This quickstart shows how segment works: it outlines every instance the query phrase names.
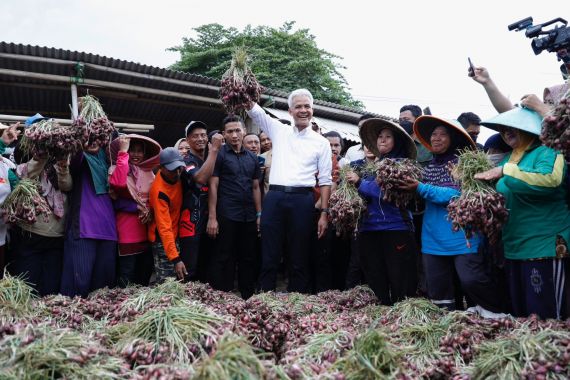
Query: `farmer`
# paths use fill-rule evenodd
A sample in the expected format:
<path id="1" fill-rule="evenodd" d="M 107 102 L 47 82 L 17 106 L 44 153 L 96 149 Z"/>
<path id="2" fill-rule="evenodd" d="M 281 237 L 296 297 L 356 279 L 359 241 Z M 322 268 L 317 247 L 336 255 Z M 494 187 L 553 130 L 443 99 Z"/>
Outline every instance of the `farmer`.
<path id="1" fill-rule="evenodd" d="M 496 289 L 485 271 L 483 256 L 479 251 L 479 239 L 477 235 L 468 240 L 462 231 L 454 232 L 448 217 L 447 206 L 452 198 L 460 195 L 460 189 L 450 174 L 449 165 L 457 162 L 458 149 L 475 148 L 475 144 L 461 125 L 456 120 L 448 120 L 432 116 L 421 116 L 414 122 L 414 133 L 421 143 L 433 153 L 433 158 L 423 171 L 424 182 L 409 179 L 402 181 L 401 189 L 415 192 L 426 201 L 426 209 L 423 221 L 422 242 L 423 264 L 427 282 L 428 297 L 438 306 L 452 310 L 463 306 L 455 304 L 453 278 L 455 270 L 460 280 L 462 289 L 477 305 L 477 311 L 486 316 L 493 317 L 499 310 L 501 300 L 496 297 Z"/>
<path id="2" fill-rule="evenodd" d="M 186 266 L 180 255 L 177 244 L 177 240 L 179 228 L 180 212 L 183 200 L 183 191 L 180 179 L 181 174 L 184 170 L 185 164 L 176 148 L 170 147 L 161 151 L 159 157 L 160 169 L 150 189 L 149 196 L 149 203 L 153 213 L 153 218 L 148 229 L 148 235 L 151 242 L 155 268 L 158 282 L 162 282 L 169 277 L 175 277 L 183 281 L 188 274 Z"/>
<path id="3" fill-rule="evenodd" d="M 413 234 L 414 230 L 411 212 L 405 209 L 401 209 L 393 204 L 383 200 L 383 195 L 374 175 L 363 174 L 361 178 L 356 172 L 350 172 L 348 180 L 358 186 L 358 190 L 367 205 L 367 212 L 362 218 L 358 230 L 358 235 L 361 267 L 364 273 L 366 281 L 383 305 L 389 305 L 402 300 L 407 296 L 413 296 L 411 289 L 415 290 L 415 284 L 411 285 L 415 280 L 417 250 Z M 380 160 L 387 158 L 395 160 L 404 158 L 415 159 L 417 154 L 414 142 L 405 130 L 396 124 L 382 119 L 373 118 L 364 121 L 360 129 L 360 134 L 363 144 Z"/>
<path id="4" fill-rule="evenodd" d="M 499 192 L 505 196 L 510 215 L 502 233 L 508 283 L 513 312 L 515 316 L 525 317 L 534 313 L 543 318 L 566 318 L 563 301 L 568 290 L 568 281 L 565 268 L 568 262 L 568 242 L 570 242 L 570 213 L 567 202 L 568 187 L 563 180 L 567 170 L 563 155 L 552 149 L 541 145 L 539 140 L 542 118 L 535 112 L 518 107 L 482 123 L 482 125 L 499 131 L 503 139 L 513 150 L 505 158 L 498 167 L 477 175 L 476 178 L 491 181 L 498 180 L 496 187 Z"/>
<path id="5" fill-rule="evenodd" d="M 101 146 L 101 141 L 92 137 L 85 145 L 83 151 L 79 153 L 71 160 L 70 167 L 73 180 L 73 188 L 70 199 L 70 211 L 66 222 L 67 226 L 66 237 L 64 247 L 63 270 L 61 284 L 61 294 L 72 297 L 78 295 L 84 297 L 94 290 L 115 285 L 115 269 L 117 242 L 117 233 L 114 208 L 109 192 L 108 171 L 109 167 L 106 152 L 108 144 Z"/>
<path id="6" fill-rule="evenodd" d="M 238 267 L 238 287 L 242 297 L 246 299 L 252 296 L 255 288 L 256 274 L 256 241 L 260 226 L 261 208 L 261 196 L 259 180 L 260 174 L 260 166 L 256 155 L 245 149 L 242 142 L 244 133 L 244 128 L 242 120 L 235 116 L 228 116 L 223 121 L 222 130 L 226 143 L 219 152 L 213 174 L 209 182 L 208 205 L 209 209 L 207 231 L 209 236 L 216 239 L 215 247 L 210 260 L 209 281 L 213 288 L 225 291 L 232 291 L 234 286 L 235 271 L 236 263 Z"/>
<path id="7" fill-rule="evenodd" d="M 188 280 L 195 280 L 199 276 L 201 280 L 206 281 L 206 256 L 199 258 L 201 243 L 201 235 L 205 231 L 207 220 L 207 212 L 208 182 L 212 174 L 218 153 L 224 139 L 218 132 L 212 136 L 212 142 L 208 143 L 207 125 L 200 121 L 191 121 L 185 129 L 186 139 L 190 148 L 184 160 L 185 168 L 182 178 L 184 186 L 184 193 L 182 209 L 180 217 L 180 238 L 181 256 L 188 272 Z"/>
<path id="8" fill-rule="evenodd" d="M 39 295 L 58 294 L 60 286 L 64 244 L 65 226 L 65 221 L 69 208 L 67 193 L 72 190 L 72 178 L 68 168 L 70 158 L 66 155 L 58 158 L 50 157 L 45 154 L 36 154 L 28 162 L 18 165 L 17 172 L 19 178 L 27 178 L 39 180 L 41 188 L 40 192 L 52 212 L 46 219 L 40 216 L 34 224 L 19 223 L 11 227 L 10 235 L 13 261 L 11 267 L 11 272 L 16 275 L 23 274 L 29 283 L 33 284 Z"/>
<path id="9" fill-rule="evenodd" d="M 332 157 L 328 141 L 310 128 L 313 111 L 313 96 L 307 89 L 300 89 L 292 92 L 288 97 L 289 113 L 293 117 L 294 126 L 287 126 L 269 117 L 258 104 L 252 103 L 247 113 L 253 120 L 271 138 L 273 156 L 269 190 L 265 197 L 261 222 L 262 248 L 262 265 L 259 283 L 261 291 L 275 290 L 277 268 L 282 255 L 282 249 L 285 237 L 289 237 L 289 261 L 290 265 L 288 291 L 307 293 L 310 287 L 309 262 L 311 242 L 314 238 L 314 208 L 313 187 L 315 183 L 315 173 L 318 173 L 318 181 L 321 191 L 321 208 L 317 226 L 317 235 L 319 239 L 326 233 L 328 222 L 328 202 L 330 194 Z"/>
<path id="10" fill-rule="evenodd" d="M 12 162 L 2 156 L 5 152 L 8 146 L 18 139 L 19 131 L 18 132 L 19 123 L 11 126 L 0 123 L 0 130 L 2 133 L 0 139 L 0 205 L 3 203 L 19 180 L 14 172 L 15 166 Z M 5 250 L 6 239 L 8 226 L 6 224 L 3 218 L 0 221 L 0 279 L 3 279 L 4 269 L 6 265 Z"/>
<path id="11" fill-rule="evenodd" d="M 109 180 L 111 188 L 111 195 L 114 200 L 118 237 L 118 249 L 119 253 L 118 266 L 118 284 L 123 287 L 129 284 L 136 284 L 148 286 L 153 269 L 153 260 L 151 248 L 148 239 L 147 227 L 152 217 L 148 202 L 148 196 L 150 188 L 155 176 L 152 170 L 159 164 L 160 145 L 149 137 L 133 134 L 119 137 L 111 143 L 111 157 L 115 165 L 111 166 Z"/>

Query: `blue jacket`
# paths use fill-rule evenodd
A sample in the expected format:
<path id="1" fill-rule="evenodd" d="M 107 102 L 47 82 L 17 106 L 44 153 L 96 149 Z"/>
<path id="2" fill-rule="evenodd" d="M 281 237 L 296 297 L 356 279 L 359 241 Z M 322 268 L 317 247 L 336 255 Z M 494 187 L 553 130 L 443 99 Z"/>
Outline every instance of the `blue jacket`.
<path id="1" fill-rule="evenodd" d="M 358 191 L 366 202 L 367 206 L 367 213 L 362 216 L 359 228 L 359 232 L 393 230 L 391 231 L 413 230 L 412 216 L 409 210 L 401 210 L 390 203 L 381 200 L 381 189 L 374 178 L 364 178 L 361 182 Z M 404 220 L 402 213 L 407 216 L 407 221 Z"/>
<path id="2" fill-rule="evenodd" d="M 422 227 L 422 253 L 437 255 L 454 255 L 472 253 L 476 253 L 479 245 L 479 237 L 476 235 L 469 240 L 470 248 L 467 244 L 467 241 L 463 231 L 453 232 L 452 228 L 452 224 L 448 219 L 447 205 L 452 198 L 461 195 L 459 191 L 453 188 L 447 187 L 443 187 L 420 183 L 417 189 L 417 193 L 426 200 L 426 207 Z"/>

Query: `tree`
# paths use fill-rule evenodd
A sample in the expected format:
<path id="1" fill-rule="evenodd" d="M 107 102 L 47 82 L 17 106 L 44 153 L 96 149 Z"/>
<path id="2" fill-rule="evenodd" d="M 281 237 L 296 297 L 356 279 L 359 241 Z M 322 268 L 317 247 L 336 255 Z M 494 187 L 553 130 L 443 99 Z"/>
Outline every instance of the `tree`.
<path id="1" fill-rule="evenodd" d="M 298 88 L 308 88 L 316 99 L 353 107 L 362 108 L 363 104 L 351 96 L 347 82 L 339 70 L 346 68 L 338 62 L 342 58 L 317 47 L 314 36 L 310 34 L 308 29 L 293 30 L 294 22 L 287 22 L 278 29 L 267 26 L 247 27 L 240 31 L 232 27 L 226 28 L 219 24 L 206 24 L 193 29 L 197 32 L 197 38 L 184 38 L 181 46 L 171 47 L 169 51 L 178 51 L 181 55 L 180 60 L 170 67 L 174 69 L 219 79 L 228 68 L 233 50 L 240 45 L 245 47 L 251 59 L 250 65 L 258 80 L 265 87 L 288 92 Z"/>

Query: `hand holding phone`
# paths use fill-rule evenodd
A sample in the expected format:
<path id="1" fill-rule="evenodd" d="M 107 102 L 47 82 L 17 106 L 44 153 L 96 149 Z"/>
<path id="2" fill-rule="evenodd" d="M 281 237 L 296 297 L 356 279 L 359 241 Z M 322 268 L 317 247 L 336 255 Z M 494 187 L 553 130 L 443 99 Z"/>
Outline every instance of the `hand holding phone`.
<path id="1" fill-rule="evenodd" d="M 468 59 L 469 67 L 469 71 L 468 75 L 472 77 L 475 75 L 475 68 L 469 56 Z"/>

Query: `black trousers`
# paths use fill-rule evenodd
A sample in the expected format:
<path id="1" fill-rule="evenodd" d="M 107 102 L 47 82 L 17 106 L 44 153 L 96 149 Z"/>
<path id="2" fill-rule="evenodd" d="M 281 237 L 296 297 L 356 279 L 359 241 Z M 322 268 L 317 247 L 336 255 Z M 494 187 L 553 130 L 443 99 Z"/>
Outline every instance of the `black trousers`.
<path id="1" fill-rule="evenodd" d="M 189 274 L 185 277 L 185 281 L 194 281 L 198 278 L 200 269 L 199 266 L 200 258 L 203 254 L 201 247 L 201 234 L 197 233 L 195 236 L 179 238 L 180 250 L 180 257 L 184 264 L 188 273 Z"/>
<path id="2" fill-rule="evenodd" d="M 423 253 L 423 261 L 427 283 L 428 296 L 436 305 L 452 310 L 456 309 L 453 279 L 455 270 L 459 278 L 462 290 L 475 304 L 493 312 L 501 312 L 503 301 L 500 292 L 486 270 L 483 254 L 479 253 L 446 256 L 440 255 L 434 255 Z"/>
<path id="3" fill-rule="evenodd" d="M 410 283 L 412 278 L 415 278 L 417 250 L 413 233 L 409 231 L 373 231 L 369 232 L 361 232 L 358 237 L 359 243 L 361 267 L 365 275 L 366 281 L 383 305 L 390 305 L 414 294 L 410 294 L 411 290 Z"/>
<path id="4" fill-rule="evenodd" d="M 310 293 L 310 250 L 312 246 L 312 242 L 316 237 L 314 222 L 314 198 L 312 192 L 302 193 L 288 193 L 280 191 L 270 190 L 265 197 L 263 205 L 263 213 L 261 219 L 262 261 L 259 283 L 260 291 L 274 291 L 276 286 L 276 275 L 283 252 L 284 238 L 288 236 L 288 271 L 289 275 L 288 292 Z"/>
<path id="5" fill-rule="evenodd" d="M 131 284 L 135 284 L 144 286 L 148 286 L 154 268 L 154 264 L 151 246 L 149 243 L 148 247 L 145 251 L 138 254 L 119 256 L 117 268 L 118 270 L 117 279 L 118 286 L 125 287 Z"/>
<path id="6" fill-rule="evenodd" d="M 12 261 L 8 268 L 9 272 L 14 276 L 22 275 L 37 291 L 40 296 L 59 293 L 60 287 L 60 283 L 62 275 L 64 237 L 47 237 L 26 231 L 16 227 L 10 231 L 12 253 L 11 256 Z"/>
<path id="7" fill-rule="evenodd" d="M 232 291 L 234 287 L 235 272 L 236 264 L 238 268 L 238 289 L 245 300 L 254 294 L 255 287 L 256 261 L 256 251 L 257 229 L 256 222 L 238 222 L 230 220 L 218 215 L 219 230 L 212 256 L 210 260 L 209 281 L 211 286 L 215 289 L 225 291 Z"/>
<path id="8" fill-rule="evenodd" d="M 361 267 L 360 260 L 359 241 L 357 236 L 352 236 L 350 244 L 350 258 L 347 271 L 346 278 L 346 289 L 350 289 L 362 284 L 365 283 L 364 278 L 364 274 Z"/>

